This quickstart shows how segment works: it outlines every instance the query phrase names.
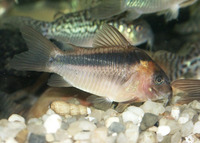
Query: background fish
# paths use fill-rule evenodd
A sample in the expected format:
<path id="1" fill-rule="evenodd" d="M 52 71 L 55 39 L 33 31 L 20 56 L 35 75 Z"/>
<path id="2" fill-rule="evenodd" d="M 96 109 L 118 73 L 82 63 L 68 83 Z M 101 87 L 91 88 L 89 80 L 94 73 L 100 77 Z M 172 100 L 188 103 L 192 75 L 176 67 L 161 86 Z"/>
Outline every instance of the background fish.
<path id="1" fill-rule="evenodd" d="M 71 85 L 85 91 L 105 98 L 109 101 L 122 102 L 142 102 L 150 99 L 155 100 L 159 99 L 168 100 L 168 98 L 171 94 L 171 89 L 168 78 L 159 66 L 143 51 L 133 46 L 113 27 L 105 24 L 95 37 L 92 49 L 84 48 L 80 48 L 72 45 L 75 49 L 63 52 L 37 32 L 27 26 L 22 29 L 22 34 L 29 47 L 29 51 L 23 53 L 15 56 L 11 63 L 11 67 L 21 70 L 43 71 L 57 73 L 57 80 L 54 85 L 65 87 Z M 51 85 L 53 85 L 53 80 L 50 80 Z M 53 79 L 55 80 L 55 75 Z"/>
<path id="2" fill-rule="evenodd" d="M 161 12 L 165 13 L 167 22 L 168 21 L 174 19 L 176 19 L 178 16 L 178 12 L 180 7 L 185 7 L 190 5 L 196 2 L 198 0 L 121 0 L 117 1 L 113 0 L 104 0 L 103 2 L 96 7 L 91 9 L 93 17 L 102 19 L 111 17 L 114 15 L 120 14 L 121 13 L 125 11 L 128 11 L 128 15 L 127 15 L 126 19 L 131 20 L 136 19 L 142 15 L 143 14 L 148 14 L 157 12 Z"/>
<path id="3" fill-rule="evenodd" d="M 48 22 L 36 20 L 26 17 L 10 17 L 6 18 L 1 22 L 6 26 L 10 24 L 13 27 L 17 27 L 17 28 L 25 24 L 25 25 L 29 25 L 41 33 L 45 36 L 49 38 L 55 39 L 63 43 L 64 42 L 70 43 L 78 46 L 87 47 L 92 47 L 92 43 L 95 33 L 101 28 L 104 23 L 108 23 L 118 29 L 126 38 L 132 45 L 138 45 L 147 42 L 151 48 L 153 44 L 153 33 L 151 29 L 151 28 L 147 22 L 143 20 L 139 20 L 133 21 L 128 23 L 121 20 L 122 16 L 114 18 L 110 20 L 95 20 L 91 18 L 91 13 L 87 10 L 84 11 L 76 12 L 74 13 L 64 14 L 59 18 L 58 18 L 52 22 Z"/>
<path id="4" fill-rule="evenodd" d="M 187 43 L 182 47 L 178 53 L 173 53 L 165 51 L 149 52 L 148 53 L 151 57 L 165 72 L 170 79 L 172 81 L 181 78 L 187 78 L 200 79 L 199 70 L 200 72 L 200 42 L 196 41 L 198 42 L 191 42 Z"/>

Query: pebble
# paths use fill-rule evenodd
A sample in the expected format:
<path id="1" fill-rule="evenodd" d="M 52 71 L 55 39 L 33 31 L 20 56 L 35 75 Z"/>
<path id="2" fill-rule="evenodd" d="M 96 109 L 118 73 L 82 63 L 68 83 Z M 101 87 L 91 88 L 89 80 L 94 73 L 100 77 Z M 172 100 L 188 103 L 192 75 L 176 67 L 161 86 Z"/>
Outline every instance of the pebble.
<path id="1" fill-rule="evenodd" d="M 170 133 L 173 134 L 176 132 L 180 130 L 180 126 L 177 122 L 177 121 L 163 117 L 163 119 L 162 117 L 159 121 L 159 126 L 169 126 L 170 130 Z"/>
<path id="2" fill-rule="evenodd" d="M 106 143 L 108 131 L 106 127 L 99 127 L 101 128 L 97 128 L 94 130 L 93 131 L 91 134 L 90 142 L 91 141 L 93 143 Z"/>
<path id="3" fill-rule="evenodd" d="M 122 118 L 124 123 L 125 122 L 132 121 L 134 124 L 139 125 L 142 120 L 144 113 L 144 112 L 141 108 L 133 106 L 129 106 L 131 107 L 128 107 L 126 111 L 122 113 Z"/>
<path id="4" fill-rule="evenodd" d="M 157 143 L 156 136 L 155 132 L 145 131 L 140 134 L 140 135 L 137 143 Z"/>
<path id="5" fill-rule="evenodd" d="M 130 128 L 126 129 L 125 134 L 128 140 L 128 142 L 134 143 L 138 143 L 137 142 L 139 135 L 139 127 L 136 125 L 134 125 Z"/>
<path id="6" fill-rule="evenodd" d="M 30 136 L 28 140 L 29 143 L 46 143 L 46 141 L 45 136 L 34 134 L 30 134 Z"/>
<path id="7" fill-rule="evenodd" d="M 60 116 L 56 114 L 53 114 L 49 116 L 44 123 L 44 127 L 45 127 L 47 133 L 56 133 L 56 132 L 61 126 L 62 120 Z"/>
<path id="8" fill-rule="evenodd" d="M 157 121 L 158 123 L 158 116 L 151 113 L 145 113 L 142 119 L 142 121 L 140 125 L 140 129 L 143 131 L 150 127 L 154 126 Z"/>
<path id="9" fill-rule="evenodd" d="M 200 110 L 200 102 L 196 100 L 192 101 L 191 104 L 190 102 L 188 106 L 194 109 L 199 110 Z"/>
<path id="10" fill-rule="evenodd" d="M 180 115 L 180 108 L 177 106 L 173 106 L 171 110 L 171 116 L 176 120 L 178 120 Z"/>
<path id="11" fill-rule="evenodd" d="M 181 126 L 181 133 L 182 137 L 185 137 L 190 135 L 193 131 L 193 126 L 194 126 L 192 121 L 191 120 Z"/>
<path id="12" fill-rule="evenodd" d="M 193 134 L 197 134 L 196 133 L 200 134 L 200 121 L 199 121 L 195 123 L 194 126 L 193 130 Z"/>
<path id="13" fill-rule="evenodd" d="M 85 120 L 86 121 L 83 120 L 81 121 L 76 121 L 70 124 L 70 125 L 67 131 L 68 131 L 69 134 L 73 136 L 79 132 L 86 131 L 94 131 L 92 130 L 96 129 L 96 127 L 94 123 L 90 122 Z"/>
<path id="14" fill-rule="evenodd" d="M 169 134 L 170 132 L 170 127 L 168 126 L 162 126 L 162 125 L 158 127 L 157 134 L 162 135 L 160 136 L 165 136 Z"/>
<path id="15" fill-rule="evenodd" d="M 147 113 L 151 113 L 157 115 L 161 114 L 165 112 L 165 108 L 164 108 L 162 103 L 158 103 L 150 101 L 146 101 L 143 105 L 140 106 L 141 110 L 142 108 L 144 112 Z"/>
<path id="16" fill-rule="evenodd" d="M 89 140 L 91 135 L 91 132 L 80 132 L 76 134 L 75 134 L 73 138 L 75 140 L 80 140 L 78 141 L 83 140 Z"/>
<path id="17" fill-rule="evenodd" d="M 125 130 L 125 126 L 121 123 L 117 122 L 113 122 L 109 127 L 108 129 L 112 132 L 121 133 L 119 132 L 124 132 Z"/>
<path id="18" fill-rule="evenodd" d="M 180 124 L 184 124 L 189 121 L 189 114 L 185 113 L 183 115 L 182 113 L 179 119 L 178 120 L 179 125 Z"/>
<path id="19" fill-rule="evenodd" d="M 6 139 L 5 143 L 19 143 L 13 138 L 9 138 L 7 139 Z"/>
<path id="20" fill-rule="evenodd" d="M 12 114 L 8 119 L 8 121 L 13 122 L 20 122 L 25 123 L 25 119 L 21 116 L 16 114 Z"/>
<path id="21" fill-rule="evenodd" d="M 17 142 L 22 143 L 24 143 L 26 140 L 28 135 L 28 131 L 26 127 L 25 129 L 21 130 L 17 135 L 15 138 Z M 0 140 L 0 142 L 1 142 L 1 141 Z"/>
<path id="22" fill-rule="evenodd" d="M 73 116 L 74 115 L 86 115 L 88 114 L 88 110 L 86 106 L 79 105 L 70 103 L 67 103 L 63 101 L 55 101 L 51 103 L 51 109 L 56 113 L 60 115 L 64 115 L 68 114 Z"/>
<path id="23" fill-rule="evenodd" d="M 124 143 L 122 142 L 127 143 L 128 141 L 128 140 L 125 135 L 124 133 L 119 133 L 116 140 L 116 143 Z"/>
<path id="24" fill-rule="evenodd" d="M 115 122 L 119 122 L 119 118 L 117 117 L 111 117 L 107 119 L 106 118 L 105 124 L 108 129 L 112 123 Z"/>
<path id="25" fill-rule="evenodd" d="M 46 136 L 45 137 L 47 142 L 53 142 L 55 140 L 53 134 L 46 134 Z"/>
<path id="26" fill-rule="evenodd" d="M 171 143 L 179 143 L 181 140 L 181 133 L 180 132 L 176 132 L 176 133 L 172 135 L 171 139 Z"/>
<path id="27" fill-rule="evenodd" d="M 1 119 L 3 120 L 0 120 L 0 138 L 3 140 L 5 140 L 9 138 L 13 138 L 16 137 L 17 134 L 22 130 L 26 128 L 26 125 L 24 123 L 20 122 L 9 122 L 9 121 L 5 119 Z"/>

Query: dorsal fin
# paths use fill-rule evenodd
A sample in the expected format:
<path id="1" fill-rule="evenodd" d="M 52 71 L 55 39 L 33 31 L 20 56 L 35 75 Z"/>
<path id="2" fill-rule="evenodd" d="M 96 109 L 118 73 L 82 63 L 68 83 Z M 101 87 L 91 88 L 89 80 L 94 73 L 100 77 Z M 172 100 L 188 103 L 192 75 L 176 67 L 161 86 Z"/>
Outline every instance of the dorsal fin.
<path id="1" fill-rule="evenodd" d="M 131 44 L 125 39 L 125 38 L 117 29 L 112 26 L 109 25 L 105 23 L 106 24 L 103 24 L 102 28 L 98 31 L 94 38 L 93 43 L 93 47 L 98 48 L 98 47 L 102 47 L 119 46 L 126 47 Z"/>

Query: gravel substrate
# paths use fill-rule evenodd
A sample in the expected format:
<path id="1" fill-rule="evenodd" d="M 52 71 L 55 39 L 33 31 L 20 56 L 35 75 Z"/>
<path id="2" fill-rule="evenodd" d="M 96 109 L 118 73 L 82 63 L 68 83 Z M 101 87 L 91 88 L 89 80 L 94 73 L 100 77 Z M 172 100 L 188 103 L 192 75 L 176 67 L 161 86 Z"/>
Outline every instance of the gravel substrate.
<path id="1" fill-rule="evenodd" d="M 16 114 L 11 115 L 8 119 L 0 119 L 0 142 L 12 143 L 19 142 L 39 143 L 52 142 L 56 143 L 60 142 L 65 143 L 90 143 L 88 142 L 97 143 L 147 143 L 155 143 L 159 142 L 166 143 L 200 143 L 199 136 L 200 138 L 200 118 L 199 114 L 200 110 L 200 102 L 194 101 L 186 105 L 175 105 L 164 108 L 162 104 L 154 102 L 148 101 L 139 107 L 133 106 L 129 106 L 123 113 L 119 113 L 112 109 L 108 109 L 107 111 L 98 110 L 91 107 L 85 107 L 81 105 L 77 105 L 72 103 L 69 104 L 62 101 L 54 101 L 51 105 L 45 115 L 39 118 L 32 118 L 27 121 L 22 117 Z"/>

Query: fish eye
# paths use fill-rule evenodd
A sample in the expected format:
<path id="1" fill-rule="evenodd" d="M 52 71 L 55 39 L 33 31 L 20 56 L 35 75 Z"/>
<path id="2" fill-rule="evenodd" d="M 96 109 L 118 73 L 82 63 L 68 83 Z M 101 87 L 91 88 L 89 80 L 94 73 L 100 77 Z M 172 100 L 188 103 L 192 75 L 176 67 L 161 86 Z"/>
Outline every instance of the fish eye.
<path id="1" fill-rule="evenodd" d="M 161 76 L 157 76 L 155 79 L 155 83 L 156 85 L 160 85 L 164 83 L 164 78 Z"/>
<path id="2" fill-rule="evenodd" d="M 143 27 L 141 25 L 137 25 L 135 28 L 136 31 L 139 32 L 143 30 Z"/>

